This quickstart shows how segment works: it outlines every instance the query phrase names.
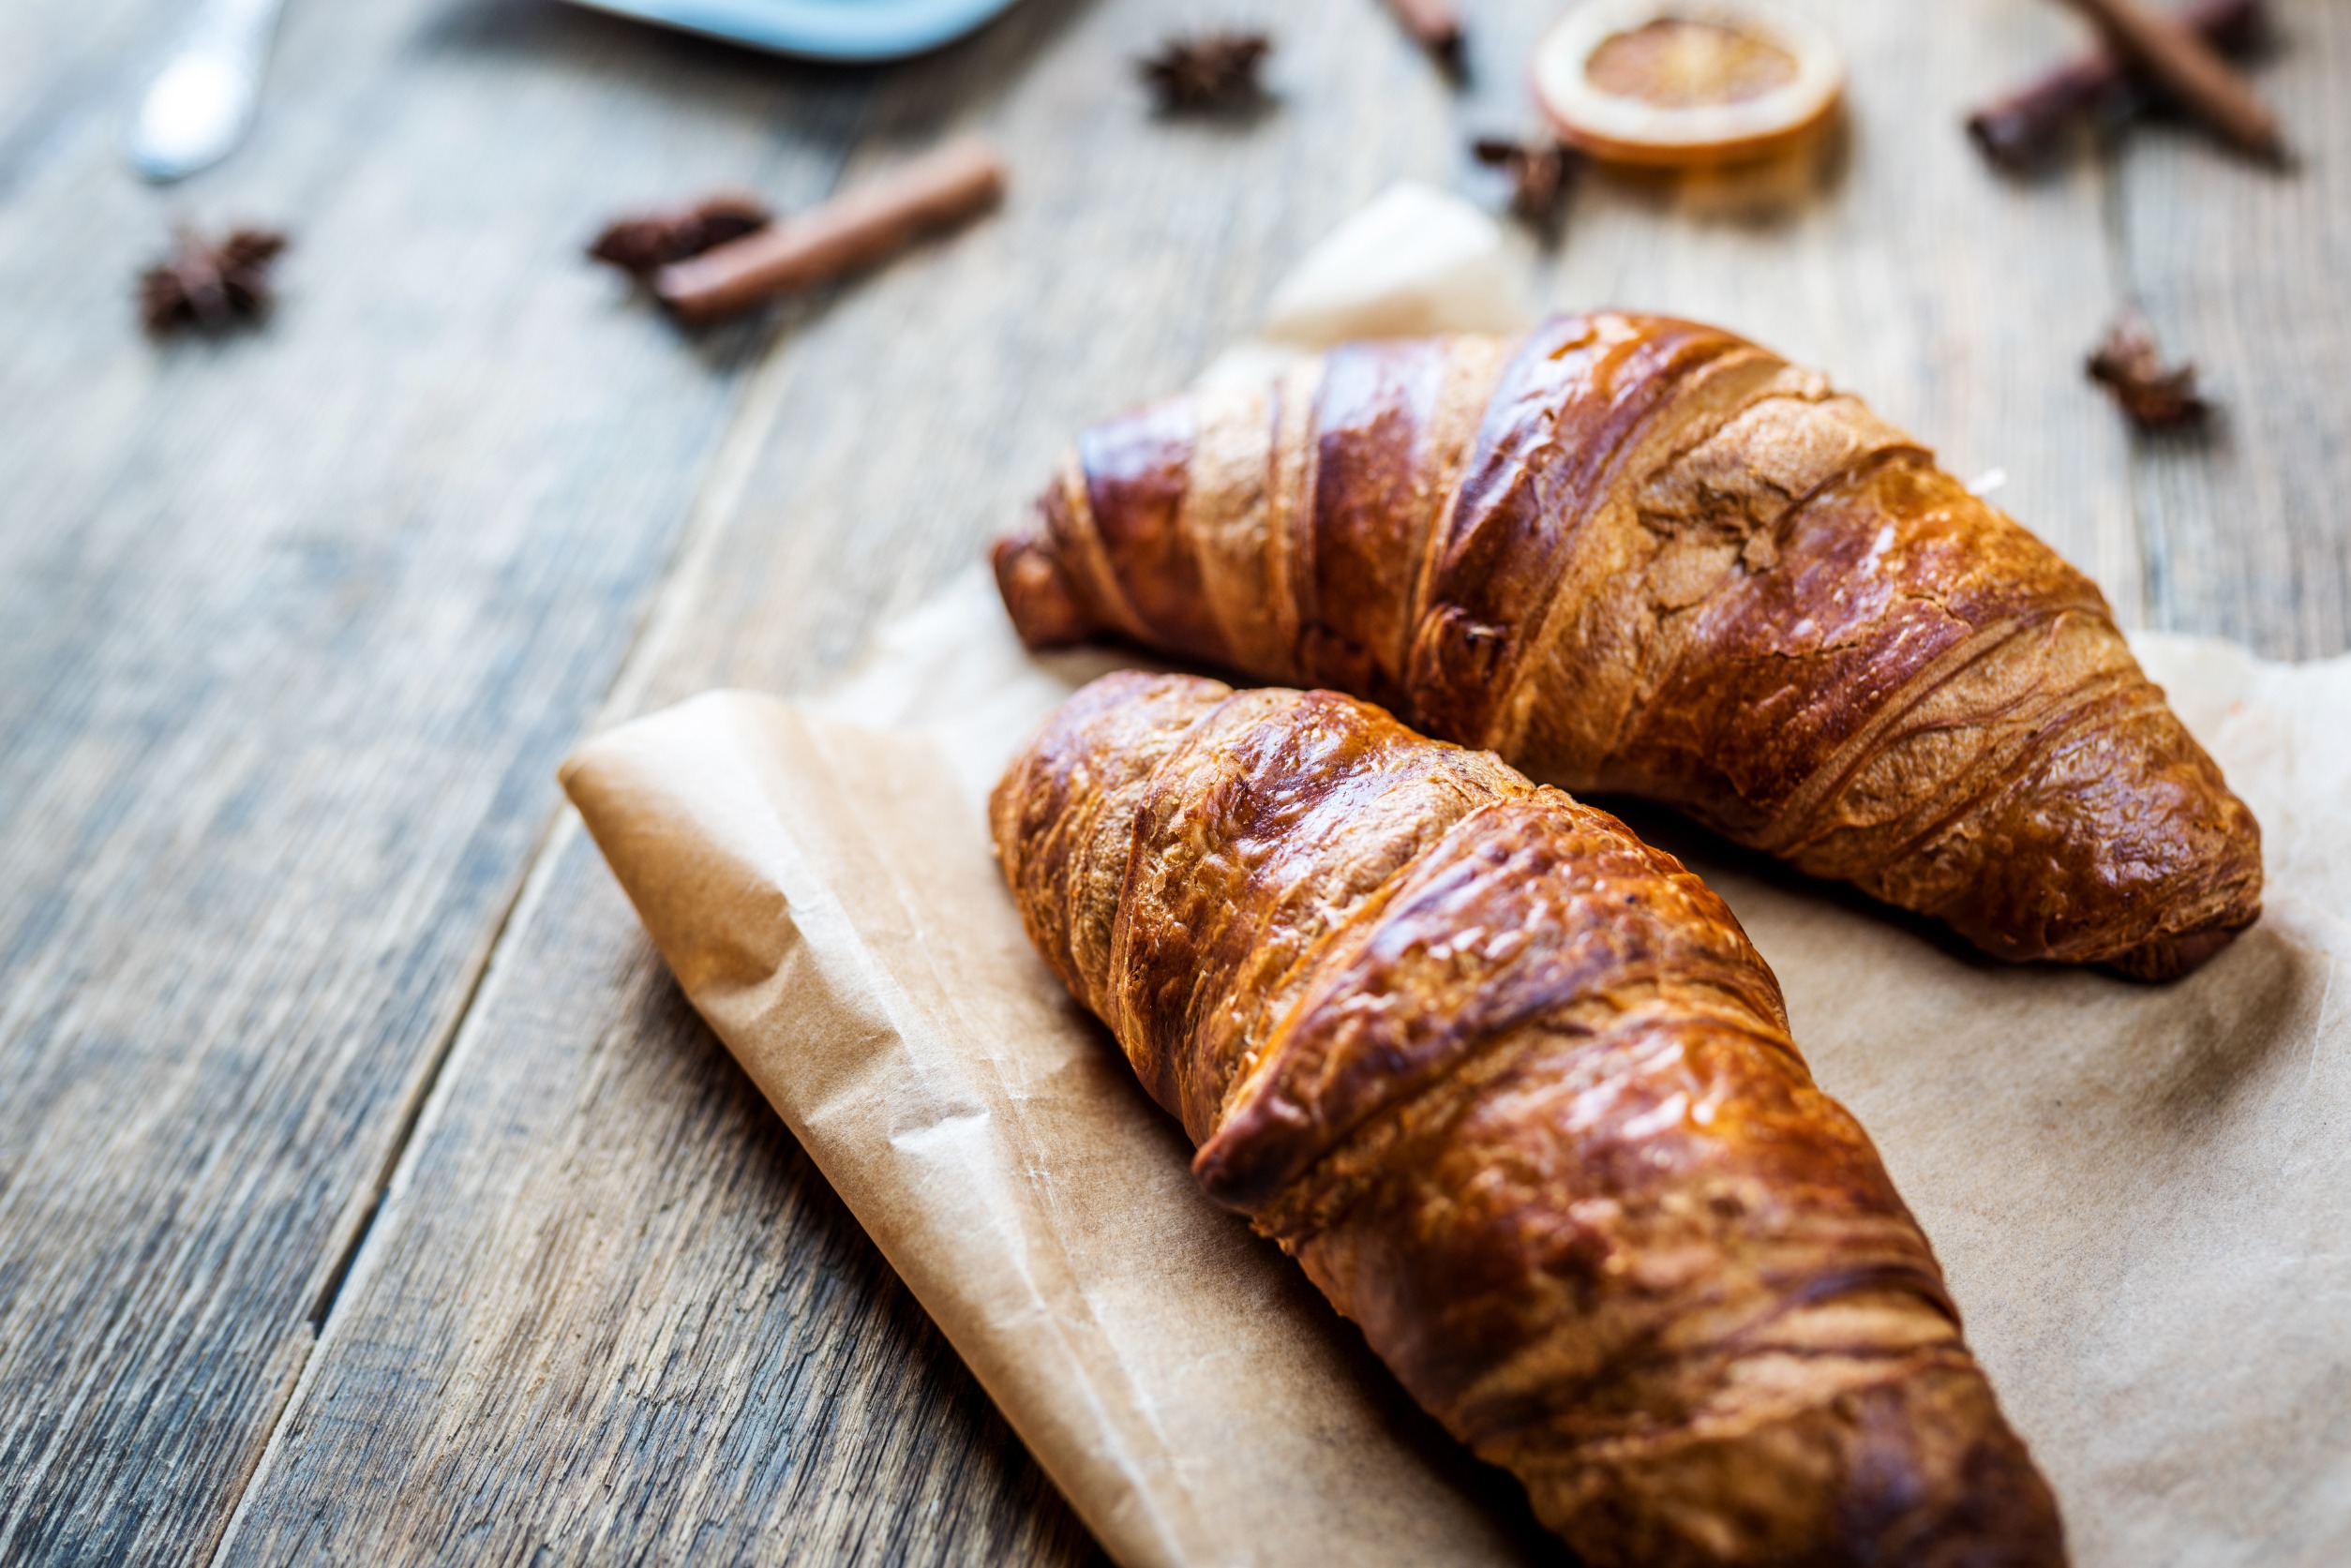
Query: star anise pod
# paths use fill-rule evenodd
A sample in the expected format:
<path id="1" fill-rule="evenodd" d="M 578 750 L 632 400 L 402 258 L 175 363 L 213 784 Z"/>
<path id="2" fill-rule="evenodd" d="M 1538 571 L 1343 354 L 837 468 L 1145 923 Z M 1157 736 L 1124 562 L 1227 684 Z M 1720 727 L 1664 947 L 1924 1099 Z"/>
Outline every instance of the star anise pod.
<path id="1" fill-rule="evenodd" d="M 1556 224 L 1575 171 L 1576 155 L 1554 140 L 1545 139 L 1521 142 L 1499 138 L 1478 138 L 1471 150 L 1479 162 L 1505 171 L 1512 185 L 1511 212 L 1534 228 L 1549 230 Z"/>
<path id="2" fill-rule="evenodd" d="M 767 227 L 773 220 L 771 210 L 755 197 L 738 193 L 724 193 L 705 199 L 690 207 L 619 219 L 608 225 L 588 248 L 587 254 L 642 279 L 665 265 L 689 258 Z"/>
<path id="3" fill-rule="evenodd" d="M 1257 67 L 1273 48 L 1271 38 L 1262 31 L 1219 30 L 1167 38 L 1157 54 L 1136 61 L 1138 75 L 1156 93 L 1161 111 L 1172 112 L 1237 104 L 1261 95 Z"/>
<path id="4" fill-rule="evenodd" d="M 2139 312 L 2130 309 L 2117 319 L 2104 341 L 2086 364 L 2089 377 L 2104 384 L 2128 417 L 2141 428 L 2175 428 L 2198 423 L 2209 413 L 2209 405 L 2195 391 L 2196 373 L 2193 363 L 2165 368 L 2152 327 Z"/>
<path id="5" fill-rule="evenodd" d="M 242 321 L 256 320 L 265 313 L 271 301 L 267 269 L 289 242 L 280 231 L 238 228 L 217 241 L 209 240 L 196 228 L 183 225 L 176 231 L 174 251 L 142 273 L 138 293 L 142 320 L 149 333 L 163 335 L 188 325 L 216 334 Z"/>

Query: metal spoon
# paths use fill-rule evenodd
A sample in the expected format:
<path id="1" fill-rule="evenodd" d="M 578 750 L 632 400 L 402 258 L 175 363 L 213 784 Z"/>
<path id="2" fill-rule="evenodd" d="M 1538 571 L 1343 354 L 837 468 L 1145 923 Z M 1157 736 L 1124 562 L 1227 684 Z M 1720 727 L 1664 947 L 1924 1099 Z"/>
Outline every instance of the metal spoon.
<path id="1" fill-rule="evenodd" d="M 204 0 L 182 45 L 147 88 L 129 132 L 125 155 L 141 174 L 157 183 L 177 180 L 220 160 L 240 142 L 250 122 L 267 52 L 284 0 Z"/>

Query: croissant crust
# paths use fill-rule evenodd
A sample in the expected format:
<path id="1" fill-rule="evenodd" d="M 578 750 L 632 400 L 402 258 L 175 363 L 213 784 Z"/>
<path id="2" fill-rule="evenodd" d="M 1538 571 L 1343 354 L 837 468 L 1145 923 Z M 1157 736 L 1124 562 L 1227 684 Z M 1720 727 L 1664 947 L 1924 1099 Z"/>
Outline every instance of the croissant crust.
<path id="1" fill-rule="evenodd" d="M 1194 1140 L 1201 1184 L 1291 1252 L 1420 1402 L 1473 1450 L 1523 1480 L 1538 1516 L 1594 1565 L 2040 1564 L 2064 1561 L 2055 1503 L 1967 1349 L 1937 1262 L 1860 1126 L 1815 1084 L 1789 1038 L 1778 985 L 1725 905 L 1697 879 L 1609 815 L 1526 780 L 1494 756 L 1420 738 L 1374 707 L 1328 691 L 1233 690 L 1198 678 L 1122 673 L 1071 698 L 1005 776 L 991 803 L 998 856 L 1033 940 L 1069 989 L 1110 1026 L 1142 1082 Z"/>
<path id="2" fill-rule="evenodd" d="M 1087 431 L 1024 530 L 996 545 L 998 584 L 1022 636 L 1038 648 L 1112 635 L 1265 680 L 1335 687 L 1381 702 L 1427 732 L 1487 749 L 1565 788 L 1638 795 L 1676 806 L 1733 840 L 1939 920 L 2001 959 L 2096 963 L 2155 979 L 2191 968 L 2258 916 L 2262 875 L 2258 825 L 2141 671 L 2096 588 L 2029 533 L 1937 468 L 1930 454 L 1823 381 L 1727 332 L 1667 318 L 1606 313 L 1552 320 L 1520 342 L 1463 337 L 1346 345 L 1266 389 L 1180 397 Z"/>

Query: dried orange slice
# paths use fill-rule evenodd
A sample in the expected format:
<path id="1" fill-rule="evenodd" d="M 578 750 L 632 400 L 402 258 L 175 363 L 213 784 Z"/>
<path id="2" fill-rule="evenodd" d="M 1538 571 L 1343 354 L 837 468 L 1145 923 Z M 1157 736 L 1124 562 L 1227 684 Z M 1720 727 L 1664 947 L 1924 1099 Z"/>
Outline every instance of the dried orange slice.
<path id="1" fill-rule="evenodd" d="M 1536 44 L 1532 64 L 1535 97 L 1564 140 L 1599 159 L 1650 165 L 1699 165 L 1763 157 L 1796 143 L 1833 115 L 1841 98 L 1845 69 L 1835 47 L 1818 27 L 1767 7 L 1729 0 L 1586 0 L 1552 23 Z"/>

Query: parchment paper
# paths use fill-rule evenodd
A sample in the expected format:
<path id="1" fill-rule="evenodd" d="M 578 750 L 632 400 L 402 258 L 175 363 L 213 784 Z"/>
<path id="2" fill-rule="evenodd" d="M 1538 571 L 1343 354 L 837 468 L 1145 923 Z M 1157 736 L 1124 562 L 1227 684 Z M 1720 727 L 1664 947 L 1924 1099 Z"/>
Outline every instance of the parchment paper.
<path id="1" fill-rule="evenodd" d="M 1005 760 L 1051 705 L 1115 659 L 1026 656 L 979 574 L 886 633 L 862 671 L 824 700 L 798 707 L 747 693 L 713 693 L 601 736 L 565 765 L 564 784 L 690 998 L 745 1067 L 1112 1555 L 1124 1563 L 1494 1563 L 1549 1554 L 1508 1481 L 1469 1463 L 1418 1415 L 1286 1261 L 1191 1187 L 1186 1143 L 1032 953 L 988 852 L 981 801 Z M 1861 1115 L 1942 1259 L 1978 1355 L 2058 1491 L 2081 1565 L 2351 1562 L 2351 659 L 2284 667 L 2220 643 L 2150 635 L 2139 655 L 2263 822 L 2269 882 L 2264 921 L 2186 981 L 2152 988 L 2092 973 L 1992 965 L 1918 925 L 1726 849 L 1655 814 L 1628 814 L 1725 895 L 1785 985 L 1797 1038 L 1823 1083 Z"/>

